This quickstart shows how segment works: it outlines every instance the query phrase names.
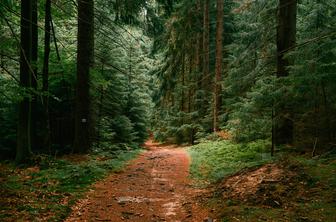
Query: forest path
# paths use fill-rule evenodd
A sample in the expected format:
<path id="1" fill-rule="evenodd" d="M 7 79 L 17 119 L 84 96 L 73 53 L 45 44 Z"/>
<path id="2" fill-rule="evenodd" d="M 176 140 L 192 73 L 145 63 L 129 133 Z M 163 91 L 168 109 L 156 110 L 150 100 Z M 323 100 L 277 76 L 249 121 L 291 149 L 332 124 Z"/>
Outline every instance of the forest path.
<path id="1" fill-rule="evenodd" d="M 192 186 L 192 181 L 188 178 L 190 158 L 185 149 L 173 146 L 161 145 L 148 141 L 145 146 L 147 150 L 129 164 L 124 171 L 112 174 L 105 179 L 95 184 L 92 189 L 88 192 L 86 198 L 81 200 L 73 207 L 73 211 L 71 215 L 66 221 L 108 221 L 117 222 L 121 221 L 144 222 L 158 221 L 175 222 L 199 222 L 208 221 L 208 211 L 196 201 L 197 196 L 201 195 L 204 191 L 197 189 Z"/>

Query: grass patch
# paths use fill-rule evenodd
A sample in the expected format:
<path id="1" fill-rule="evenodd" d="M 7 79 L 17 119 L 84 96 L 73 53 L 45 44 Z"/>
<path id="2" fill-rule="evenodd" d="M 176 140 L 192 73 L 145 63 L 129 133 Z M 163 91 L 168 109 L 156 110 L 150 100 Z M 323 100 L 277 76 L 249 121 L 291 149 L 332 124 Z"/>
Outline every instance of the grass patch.
<path id="1" fill-rule="evenodd" d="M 267 150 L 270 145 L 269 141 L 261 140 L 245 144 L 237 144 L 227 140 L 222 141 L 209 141 L 190 147 L 188 151 L 191 155 L 192 161 L 190 170 L 192 177 L 202 180 L 207 180 L 211 182 L 215 182 L 222 179 L 227 176 L 237 172 L 247 167 L 251 167 L 260 165 L 270 161 L 271 159 L 270 155 Z"/>
<path id="2" fill-rule="evenodd" d="M 327 156 L 322 156 L 315 158 L 283 152 L 276 155 L 276 158 L 272 159 L 267 152 L 268 143 L 264 141 L 259 141 L 247 144 L 235 144 L 229 141 L 210 141 L 188 148 L 192 158 L 191 170 L 191 174 L 194 178 L 207 180 L 211 182 L 210 186 L 214 191 L 207 203 L 210 209 L 215 209 L 214 214 L 223 221 L 244 221 L 248 222 L 253 221 L 306 221 L 313 222 L 317 221 L 332 222 L 336 221 L 336 155 L 332 154 Z M 240 189 L 241 193 L 236 191 L 237 187 L 244 188 L 246 183 L 252 182 L 245 179 L 249 176 L 255 178 L 264 178 L 261 183 L 255 185 L 256 191 Z M 275 169 L 280 169 L 280 175 L 273 180 L 268 178 Z M 269 165 L 270 171 L 261 171 Z M 230 183 L 232 186 L 223 186 Z M 250 169 L 242 170 L 242 169 L 251 167 Z M 256 172 L 260 172 L 255 177 Z M 272 162 L 268 164 L 264 163 Z"/>
<path id="3" fill-rule="evenodd" d="M 39 159 L 39 164 L 33 167 L 20 169 L 11 164 L 5 163 L 0 163 L 0 196 L 0 221 L 33 221 L 37 219 L 44 221 L 61 221 L 70 213 L 71 207 L 75 202 L 88 188 L 92 184 L 96 181 L 103 178 L 109 173 L 122 170 L 127 161 L 137 156 L 141 150 L 116 151 L 113 153 L 95 154 L 83 156 L 77 156 L 74 158 L 68 158 L 69 156 L 59 159 L 54 159 L 46 156 Z"/>

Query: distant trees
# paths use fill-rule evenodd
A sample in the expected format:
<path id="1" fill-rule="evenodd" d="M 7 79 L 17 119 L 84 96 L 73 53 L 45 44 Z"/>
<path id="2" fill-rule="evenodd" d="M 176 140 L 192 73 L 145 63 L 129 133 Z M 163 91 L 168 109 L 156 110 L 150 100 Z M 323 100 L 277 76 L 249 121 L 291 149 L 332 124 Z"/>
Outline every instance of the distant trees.
<path id="1" fill-rule="evenodd" d="M 230 14 L 232 3 L 228 1 L 224 9 L 224 1 L 220 1 L 213 5 L 214 1 L 207 0 L 205 1 L 184 1 L 176 7 L 176 11 L 168 22 L 167 47 L 166 59 L 163 68 L 158 73 L 158 78 L 162 87 L 157 88 L 162 97 L 158 99 L 162 105 L 162 112 L 155 115 L 164 115 L 154 124 L 158 124 L 158 129 L 155 135 L 157 139 L 164 139 L 169 138 L 174 140 L 179 143 L 183 143 L 187 142 L 192 144 L 201 137 L 212 131 L 220 129 L 221 103 L 221 90 L 223 67 L 223 48 L 231 41 L 230 37 L 224 38 L 223 30 L 231 31 L 232 27 L 231 23 L 232 19 L 228 18 L 224 24 L 224 13 Z M 190 107 L 190 109 L 178 109 L 177 104 L 183 104 L 179 107 Z M 187 91 L 187 99 L 180 93 L 184 90 Z M 217 12 L 217 16 L 213 16 L 213 12 Z"/>
<path id="2" fill-rule="evenodd" d="M 335 1 L 329 2 L 325 0 L 303 1 L 292 0 L 248 1 L 181 1 L 173 7 L 174 11 L 166 23 L 167 33 L 160 37 L 166 39 L 167 44 L 162 51 L 162 65 L 157 73 L 158 84 L 157 91 L 156 131 L 157 138 L 163 140 L 168 138 L 183 142 L 189 142 L 191 128 L 196 140 L 208 136 L 214 131 L 223 130 L 237 142 L 246 142 L 260 139 L 272 141 L 278 145 L 291 144 L 301 147 L 331 146 L 335 140 L 334 130 L 329 127 L 335 122 L 336 117 L 330 114 L 336 107 L 331 105 L 334 79 L 332 74 L 335 70 L 331 61 L 335 56 L 331 48 L 335 46 L 335 30 L 331 24 L 335 21 Z M 193 89 L 195 94 L 191 99 L 194 108 L 191 114 L 178 110 L 176 104 L 182 100 L 179 93 L 186 88 Z M 186 63 L 176 58 L 181 54 L 194 60 L 191 72 L 183 71 Z M 183 45 L 194 44 L 195 51 L 184 50 Z M 192 81 L 182 84 L 181 79 L 192 79 Z M 223 38 L 220 44 L 220 32 Z M 220 18 L 224 18 L 221 26 Z M 201 68 L 200 73 L 195 67 Z"/>

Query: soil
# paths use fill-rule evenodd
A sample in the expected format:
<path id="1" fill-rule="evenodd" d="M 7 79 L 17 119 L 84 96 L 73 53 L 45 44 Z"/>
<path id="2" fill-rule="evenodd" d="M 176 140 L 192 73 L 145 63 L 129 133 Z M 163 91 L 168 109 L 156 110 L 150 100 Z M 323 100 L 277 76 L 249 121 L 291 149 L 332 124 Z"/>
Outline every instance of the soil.
<path id="1" fill-rule="evenodd" d="M 265 207 L 282 207 L 285 203 L 287 209 L 292 202 L 290 199 L 294 198 L 298 195 L 300 196 L 305 195 L 300 191 L 306 191 L 305 185 L 306 175 L 296 173 L 301 171 L 299 168 L 291 169 L 287 166 L 276 163 L 268 164 L 256 168 L 246 169 L 227 178 L 220 184 L 219 189 L 222 193 L 222 198 L 225 200 L 239 200 L 252 205 L 261 205 Z"/>
<path id="2" fill-rule="evenodd" d="M 190 159 L 185 149 L 171 145 L 160 145 L 150 141 L 145 144 L 146 151 L 128 165 L 123 172 L 112 174 L 105 179 L 95 184 L 87 194 L 85 198 L 76 203 L 70 216 L 66 221 L 68 222 L 77 221 L 111 221 L 115 222 L 124 221 L 141 222 L 160 221 L 175 222 L 179 221 L 188 222 L 216 221 L 210 217 L 210 211 L 197 201 L 206 191 L 194 187 L 189 177 L 189 169 Z"/>
<path id="3" fill-rule="evenodd" d="M 231 198 L 238 199 L 243 199 L 249 196 L 255 196 L 257 192 L 263 184 L 272 184 L 278 183 L 282 180 L 284 176 L 290 177 L 294 176 L 292 172 L 288 172 L 276 164 L 266 164 L 266 165 L 250 170 L 248 169 L 244 172 L 239 172 L 235 175 L 230 176 L 222 182 L 222 189 L 224 189 L 223 195 L 226 200 Z"/>

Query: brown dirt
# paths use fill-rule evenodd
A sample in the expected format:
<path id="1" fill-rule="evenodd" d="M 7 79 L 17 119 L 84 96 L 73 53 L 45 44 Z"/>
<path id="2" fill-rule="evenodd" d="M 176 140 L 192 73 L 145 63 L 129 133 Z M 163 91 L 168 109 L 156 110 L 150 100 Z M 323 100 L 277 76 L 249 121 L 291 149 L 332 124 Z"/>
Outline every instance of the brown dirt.
<path id="1" fill-rule="evenodd" d="M 289 208 L 291 203 L 294 202 L 296 197 L 301 197 L 306 196 L 305 191 L 307 191 L 306 180 L 309 179 L 306 174 L 304 174 L 299 166 L 292 165 L 288 166 L 284 164 L 273 163 L 261 166 L 257 168 L 248 168 L 232 176 L 227 178 L 221 183 L 217 189 L 222 193 L 222 198 L 225 200 L 236 200 L 242 201 L 246 204 L 255 205 L 261 205 L 265 207 L 285 207 Z"/>
<path id="2" fill-rule="evenodd" d="M 246 196 L 255 194 L 263 183 L 276 183 L 280 181 L 284 175 L 286 175 L 284 170 L 279 166 L 275 164 L 267 164 L 261 167 L 254 170 L 243 172 L 239 172 L 239 174 L 234 175 L 224 180 L 222 187 L 226 190 L 230 190 L 230 192 L 226 192 L 223 194 L 226 195 L 229 193 L 230 197 L 243 198 Z"/>
<path id="3" fill-rule="evenodd" d="M 115 222 L 124 221 L 140 222 L 161 221 L 173 222 L 177 221 L 190 222 L 197 222 L 208 221 L 209 215 L 209 211 L 196 200 L 206 191 L 197 189 L 192 185 L 192 181 L 188 178 L 189 172 L 189 157 L 185 150 L 171 145 L 160 145 L 148 141 L 145 146 L 148 150 L 140 155 L 136 160 L 132 161 L 126 169 L 122 172 L 110 175 L 106 179 L 95 184 L 87 194 L 85 199 L 80 200 L 73 208 L 73 212 L 66 222 L 79 221 L 111 221 Z"/>

